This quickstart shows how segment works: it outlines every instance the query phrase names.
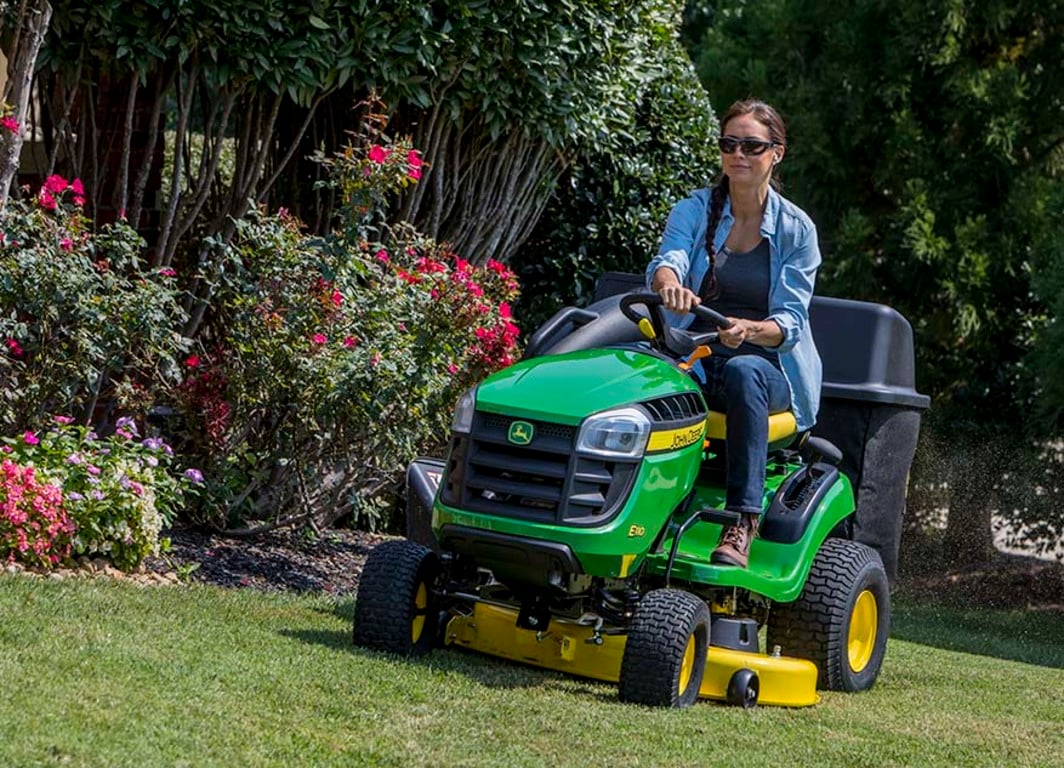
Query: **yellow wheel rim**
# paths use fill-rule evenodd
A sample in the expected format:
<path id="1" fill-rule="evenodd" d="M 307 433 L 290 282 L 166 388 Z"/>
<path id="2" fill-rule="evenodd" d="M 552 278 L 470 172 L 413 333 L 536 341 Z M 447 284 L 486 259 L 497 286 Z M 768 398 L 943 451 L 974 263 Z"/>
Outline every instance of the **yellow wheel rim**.
<path id="1" fill-rule="evenodd" d="M 420 640 L 425 624 L 426 610 L 428 603 L 428 591 L 426 586 L 423 582 L 418 585 L 418 589 L 414 601 L 415 615 L 412 621 L 411 629 L 412 635 L 412 642 L 416 644 Z"/>
<path id="2" fill-rule="evenodd" d="M 851 615 L 848 637 L 848 658 L 851 669 L 855 672 L 860 672 L 868 665 L 874 650 L 878 626 L 877 601 L 871 591 L 865 590 L 858 597 Z"/>
<path id="3" fill-rule="evenodd" d="M 679 692 L 681 695 L 686 691 L 691 679 L 695 661 L 695 638 L 693 634 L 688 640 L 681 666 L 679 684 Z"/>

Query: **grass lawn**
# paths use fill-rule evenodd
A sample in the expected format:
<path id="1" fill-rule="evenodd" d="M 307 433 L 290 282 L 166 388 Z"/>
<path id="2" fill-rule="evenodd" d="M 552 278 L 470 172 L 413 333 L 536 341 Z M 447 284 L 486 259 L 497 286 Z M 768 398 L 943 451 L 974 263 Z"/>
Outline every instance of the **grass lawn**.
<path id="1" fill-rule="evenodd" d="M 887 661 L 874 691 L 858 695 L 826 694 L 818 707 L 797 710 L 758 708 L 746 712 L 703 701 L 686 711 L 650 710 L 618 703 L 615 688 L 447 649 L 413 663 L 366 652 L 349 645 L 352 602 L 199 586 L 146 588 L 103 580 L 52 581 L 2 575 L 0 583 L 0 766 L 48 766 L 542 765 L 987 766 L 1064 766 L 1064 616 L 1050 613 L 962 612 L 911 603 L 897 607 Z"/>

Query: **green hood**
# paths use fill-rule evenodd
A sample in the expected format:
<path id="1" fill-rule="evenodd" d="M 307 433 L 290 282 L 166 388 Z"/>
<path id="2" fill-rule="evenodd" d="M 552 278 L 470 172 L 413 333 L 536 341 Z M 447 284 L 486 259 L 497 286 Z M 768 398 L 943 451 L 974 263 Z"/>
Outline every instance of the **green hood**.
<path id="1" fill-rule="evenodd" d="M 651 354 L 632 350 L 614 349 L 594 349 L 534 358 L 523 361 L 485 379 L 477 389 L 477 410 L 545 421 L 575 425 L 593 413 L 658 397 L 698 390 L 697 383 L 673 365 Z"/>

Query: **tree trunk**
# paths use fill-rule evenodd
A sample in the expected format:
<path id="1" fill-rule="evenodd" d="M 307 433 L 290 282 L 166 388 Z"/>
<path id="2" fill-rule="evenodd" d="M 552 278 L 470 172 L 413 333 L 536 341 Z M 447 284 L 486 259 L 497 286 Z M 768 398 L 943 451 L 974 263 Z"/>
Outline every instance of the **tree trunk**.
<path id="1" fill-rule="evenodd" d="M 51 20 L 52 8 L 48 0 L 27 0 L 22 7 L 14 45 L 9 57 L 8 81 L 3 96 L 3 101 L 15 107 L 14 117 L 19 121 L 20 129 L 14 132 L 5 132 L 0 142 L 0 207 L 4 206 L 9 196 L 11 185 L 17 174 L 36 63 L 42 42 Z"/>

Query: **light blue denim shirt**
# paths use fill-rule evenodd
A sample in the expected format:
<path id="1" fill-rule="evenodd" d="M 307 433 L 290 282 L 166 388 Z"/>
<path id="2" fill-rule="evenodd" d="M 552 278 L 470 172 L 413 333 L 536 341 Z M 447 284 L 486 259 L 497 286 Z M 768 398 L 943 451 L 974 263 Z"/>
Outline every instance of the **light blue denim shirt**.
<path id="1" fill-rule="evenodd" d="M 783 340 L 777 348 L 782 371 L 790 389 L 793 412 L 800 430 L 810 429 L 815 423 L 820 399 L 822 367 L 809 324 L 809 306 L 813 293 L 816 274 L 821 261 L 815 225 L 802 210 L 770 188 L 760 230 L 770 245 L 770 284 L 767 319 L 773 319 L 783 332 Z M 674 206 L 668 218 L 658 255 L 651 260 L 645 273 L 648 288 L 658 267 L 668 266 L 675 272 L 683 285 L 697 293 L 709 266 L 705 242 L 710 194 L 709 189 L 699 189 Z M 714 245 L 719 252 L 735 223 L 728 197 L 714 239 Z M 666 312 L 669 324 L 685 329 L 693 320 L 693 314 L 679 315 Z"/>

